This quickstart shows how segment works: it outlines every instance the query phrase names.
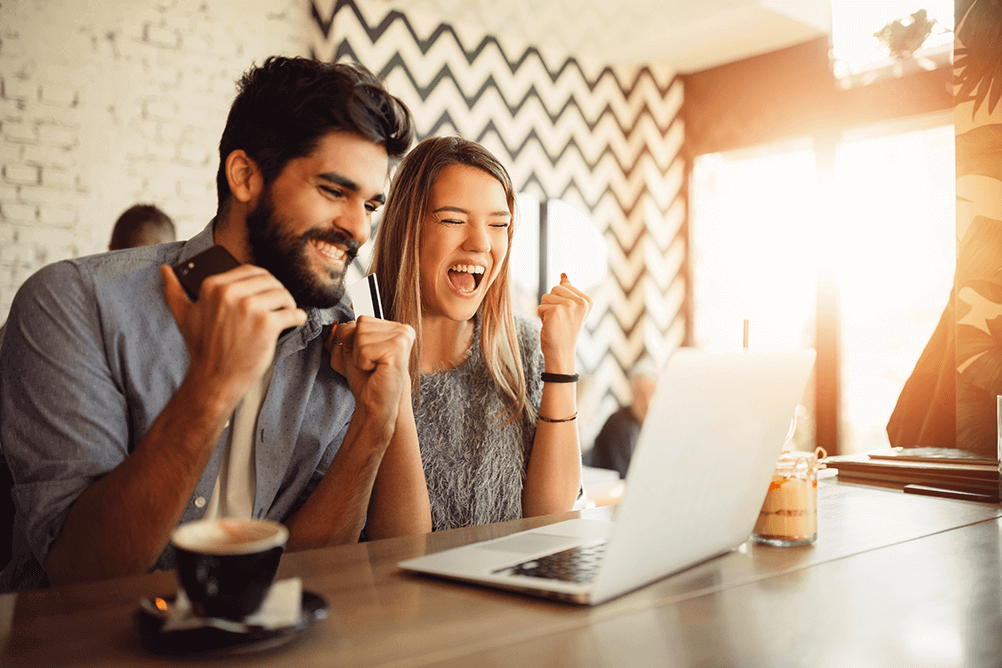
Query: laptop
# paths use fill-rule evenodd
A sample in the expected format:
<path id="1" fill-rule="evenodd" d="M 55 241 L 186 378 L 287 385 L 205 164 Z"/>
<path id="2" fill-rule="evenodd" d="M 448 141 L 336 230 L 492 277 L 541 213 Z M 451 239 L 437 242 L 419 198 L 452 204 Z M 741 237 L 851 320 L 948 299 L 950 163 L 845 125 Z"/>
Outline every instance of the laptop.
<path id="1" fill-rule="evenodd" d="M 803 394 L 815 362 L 814 350 L 779 353 L 744 351 L 716 353 L 684 348 L 674 352 L 661 371 L 625 480 L 625 492 L 615 520 L 574 519 L 399 562 L 404 570 L 587 605 L 598 604 L 730 551 L 749 539 L 768 489 L 776 462 L 789 433 L 796 407 Z"/>

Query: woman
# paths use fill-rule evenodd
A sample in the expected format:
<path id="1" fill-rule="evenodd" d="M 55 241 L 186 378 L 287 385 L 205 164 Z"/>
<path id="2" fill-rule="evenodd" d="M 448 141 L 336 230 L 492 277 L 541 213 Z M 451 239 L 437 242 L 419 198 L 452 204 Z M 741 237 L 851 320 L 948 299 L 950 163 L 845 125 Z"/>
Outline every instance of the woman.
<path id="1" fill-rule="evenodd" d="M 428 138 L 412 150 L 403 161 L 394 180 L 375 242 L 373 266 L 389 318 L 411 325 L 416 333 L 410 372 L 421 458 L 385 458 L 374 493 L 377 497 L 388 489 L 411 489 L 422 465 L 434 531 L 570 510 L 580 487 L 580 452 L 576 424 L 575 343 L 592 301 L 563 277 L 538 306 L 541 330 L 513 317 L 510 296 L 510 263 L 515 195 L 509 175 L 493 155 L 477 143 L 453 137 Z"/>

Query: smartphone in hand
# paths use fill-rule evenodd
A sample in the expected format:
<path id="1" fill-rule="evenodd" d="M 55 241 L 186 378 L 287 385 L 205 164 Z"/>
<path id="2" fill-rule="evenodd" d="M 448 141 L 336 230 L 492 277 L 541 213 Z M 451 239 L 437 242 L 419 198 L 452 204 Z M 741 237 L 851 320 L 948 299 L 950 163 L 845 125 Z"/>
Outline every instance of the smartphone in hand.
<path id="1" fill-rule="evenodd" d="M 239 262 L 221 245 L 214 245 L 207 250 L 179 264 L 172 267 L 179 280 L 192 301 L 197 301 L 201 284 L 204 279 L 214 274 L 221 273 L 240 266 Z"/>

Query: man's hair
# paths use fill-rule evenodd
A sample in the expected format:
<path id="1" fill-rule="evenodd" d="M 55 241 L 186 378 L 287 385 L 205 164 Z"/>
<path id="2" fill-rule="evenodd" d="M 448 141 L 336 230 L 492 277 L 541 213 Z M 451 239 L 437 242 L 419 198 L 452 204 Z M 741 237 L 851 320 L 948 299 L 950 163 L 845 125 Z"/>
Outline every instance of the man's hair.
<path id="1" fill-rule="evenodd" d="M 155 205 L 147 204 L 136 204 L 121 214 L 114 225 L 109 246 L 110 251 L 144 246 L 174 241 L 177 237 L 172 219 Z"/>
<path id="2" fill-rule="evenodd" d="M 277 178 L 289 160 L 310 155 L 322 137 L 334 131 L 350 132 L 384 147 L 390 160 L 401 157 L 411 144 L 413 133 L 411 116 L 405 105 L 389 93 L 374 74 L 360 65 L 345 62 L 330 64 L 304 58 L 270 57 L 259 67 L 253 67 L 244 74 L 237 84 L 238 93 L 231 107 L 219 146 L 220 165 L 217 174 L 218 217 L 223 215 L 229 203 L 231 194 L 225 171 L 226 158 L 235 150 L 244 150 L 261 170 L 266 188 Z"/>
<path id="3" fill-rule="evenodd" d="M 377 276 L 385 306 L 391 319 L 411 325 L 417 334 L 410 365 L 413 393 L 419 398 L 418 376 L 420 368 L 422 332 L 422 299 L 420 281 L 420 251 L 423 222 L 428 212 L 432 186 L 443 169 L 453 165 L 474 167 L 495 177 L 504 189 L 509 211 L 513 214 L 513 224 L 508 226 L 508 249 L 499 273 L 479 309 L 481 321 L 481 347 L 488 371 L 511 401 L 509 419 L 532 412 L 526 398 L 526 387 L 511 302 L 510 254 L 514 229 L 515 191 L 508 173 L 495 156 L 478 143 L 457 137 L 434 137 L 421 142 L 403 160 L 392 182 L 387 203 L 374 242 L 372 270 Z"/>

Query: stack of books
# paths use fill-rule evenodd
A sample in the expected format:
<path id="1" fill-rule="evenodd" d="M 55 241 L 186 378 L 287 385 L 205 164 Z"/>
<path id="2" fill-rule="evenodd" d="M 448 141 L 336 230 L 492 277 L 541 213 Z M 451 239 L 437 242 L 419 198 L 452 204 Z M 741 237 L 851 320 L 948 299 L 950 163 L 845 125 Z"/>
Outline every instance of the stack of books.
<path id="1" fill-rule="evenodd" d="M 1000 499 L 1000 469 L 999 462 L 968 451 L 958 449 L 925 447 L 907 448 L 895 447 L 863 454 L 832 456 L 823 460 L 827 467 L 838 469 L 838 481 L 890 487 L 906 492 L 997 503 Z"/>

